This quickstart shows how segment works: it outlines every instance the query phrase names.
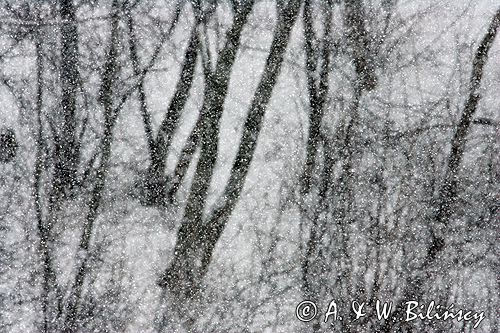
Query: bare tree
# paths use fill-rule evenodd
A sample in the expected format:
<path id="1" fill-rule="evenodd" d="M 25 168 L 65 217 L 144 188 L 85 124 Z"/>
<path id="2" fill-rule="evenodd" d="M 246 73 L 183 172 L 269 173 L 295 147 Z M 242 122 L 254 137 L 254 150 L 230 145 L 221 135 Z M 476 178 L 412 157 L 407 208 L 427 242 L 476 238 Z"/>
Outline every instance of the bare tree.
<path id="1" fill-rule="evenodd" d="M 479 91 L 484 67 L 488 58 L 488 54 L 500 26 L 500 8 L 496 12 L 488 28 L 488 30 L 478 47 L 474 58 L 472 72 L 470 80 L 469 93 L 451 143 L 451 149 L 446 166 L 446 175 L 444 180 L 440 186 L 436 207 L 435 220 L 431 222 L 432 226 L 432 238 L 428 248 L 427 253 L 421 266 L 417 272 L 417 276 L 408 276 L 405 287 L 402 293 L 402 299 L 421 299 L 423 292 L 424 281 L 432 278 L 432 268 L 436 263 L 446 244 L 446 228 L 449 224 L 458 194 L 458 171 L 464 152 L 468 132 L 480 98 Z M 383 326 L 383 332 L 391 332 L 399 323 L 387 320 Z M 394 314 L 396 316 L 402 313 L 403 309 L 401 303 Z"/>
<path id="2" fill-rule="evenodd" d="M 361 332 L 424 331 L 429 332 L 472 331 L 473 322 L 377 320 L 376 301 L 393 301 L 391 317 L 404 317 L 405 302 L 412 299 L 471 307 L 486 312 L 480 332 L 498 330 L 494 312 L 498 304 L 496 221 L 498 214 L 498 121 L 495 114 L 496 37 L 500 24 L 500 11 L 497 7 L 484 37 L 476 44 L 473 35 L 488 4 L 409 3 L 392 0 L 376 0 L 140 1 L 4 0 L 0 8 L 0 330 L 55 332 L 192 331 L 324 331 Z M 306 298 L 317 303 L 318 316 L 306 324 L 294 319 L 297 304 Z M 330 300 L 336 300 L 343 320 L 324 321 L 325 310 Z M 368 315 L 355 321 L 349 307 L 352 300 L 364 302 Z"/>

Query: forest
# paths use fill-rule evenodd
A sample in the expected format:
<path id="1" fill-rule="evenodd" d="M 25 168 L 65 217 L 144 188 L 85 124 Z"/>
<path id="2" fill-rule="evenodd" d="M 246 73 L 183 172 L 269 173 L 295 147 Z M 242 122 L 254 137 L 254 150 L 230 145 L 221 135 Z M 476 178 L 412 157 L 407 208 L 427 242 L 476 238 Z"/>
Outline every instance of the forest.
<path id="1" fill-rule="evenodd" d="M 493 0 L 0 0 L 0 332 L 84 333 L 99 332 L 242 332 L 430 332 L 499 332 L 500 280 L 500 229 L 500 4 Z"/>

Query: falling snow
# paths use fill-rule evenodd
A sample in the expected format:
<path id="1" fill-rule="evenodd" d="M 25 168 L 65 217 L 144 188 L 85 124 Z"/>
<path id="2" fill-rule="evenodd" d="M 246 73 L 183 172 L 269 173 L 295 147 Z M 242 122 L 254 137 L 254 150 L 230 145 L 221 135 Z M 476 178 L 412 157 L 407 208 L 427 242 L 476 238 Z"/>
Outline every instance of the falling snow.
<path id="1" fill-rule="evenodd" d="M 128 0 L 5 0 L 0 3 L 0 332 L 402 332 L 499 332 L 498 235 L 499 174 L 500 8 L 497 0 L 321 0 L 132 1 Z"/>

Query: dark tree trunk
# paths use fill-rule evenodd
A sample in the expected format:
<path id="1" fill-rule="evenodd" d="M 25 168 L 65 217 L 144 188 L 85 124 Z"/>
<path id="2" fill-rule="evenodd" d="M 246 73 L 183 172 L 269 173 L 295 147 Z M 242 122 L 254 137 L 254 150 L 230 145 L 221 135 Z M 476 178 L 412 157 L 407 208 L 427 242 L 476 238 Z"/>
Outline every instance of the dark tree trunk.
<path id="1" fill-rule="evenodd" d="M 324 113 L 324 109 L 329 87 L 329 73 L 331 50 L 331 10 L 330 5 L 326 4 L 326 17 L 324 21 L 325 28 L 324 33 L 322 49 L 320 50 L 314 30 L 314 26 L 311 1 L 306 0 L 304 6 L 303 14 L 305 46 L 306 52 L 306 66 L 307 86 L 309 97 L 309 126 L 306 150 L 306 159 L 305 168 L 302 177 L 302 194 L 305 195 L 310 191 L 313 172 L 316 165 L 316 158 L 319 147 L 320 139 L 320 128 Z"/>
<path id="2" fill-rule="evenodd" d="M 370 91 L 374 89 L 377 83 L 377 79 L 375 71 L 375 64 L 373 55 L 371 52 L 371 46 L 369 42 L 366 24 L 367 21 L 362 0 L 345 0 L 345 24 L 347 28 L 347 34 L 348 42 L 352 50 L 355 69 L 357 75 L 356 84 L 362 90 Z"/>
<path id="3" fill-rule="evenodd" d="M 77 124 L 76 111 L 76 98 L 79 78 L 78 67 L 78 33 L 76 21 L 76 10 L 72 0 L 61 0 L 59 6 L 59 11 L 62 22 L 60 31 L 61 51 L 60 77 L 61 83 L 61 96 L 60 111 L 62 114 L 62 122 L 61 131 L 55 139 L 56 148 L 54 176 L 55 196 L 63 195 L 72 189 L 76 178 L 79 156 L 79 148 L 77 142 L 76 128 Z"/>
<path id="4" fill-rule="evenodd" d="M 279 74 L 292 29 L 300 7 L 300 0 L 290 2 L 280 17 L 262 78 L 254 95 L 247 118 L 244 125 L 242 137 L 228 183 L 224 189 L 223 204 L 216 209 L 204 223 L 202 215 L 205 205 L 208 186 L 210 182 L 217 152 L 218 124 L 219 119 L 209 118 L 202 126 L 201 142 L 202 148 L 199 162 L 185 215 L 179 232 L 173 259 L 170 265 L 160 280 L 160 285 L 167 286 L 179 297 L 192 297 L 200 286 L 201 282 L 207 271 L 215 247 L 241 194 L 256 146 L 266 108 Z M 222 108 L 227 86 L 215 85 L 216 91 L 223 94 L 216 95 L 218 108 Z M 216 81 L 220 75 L 220 62 L 225 60 L 223 49 L 213 77 Z M 230 67 L 224 66 L 223 75 L 228 76 Z M 246 18 L 235 20 L 235 24 L 244 24 Z M 245 11 L 251 12 L 251 5 Z M 241 34 L 242 25 L 237 32 Z M 241 9 L 237 16 L 243 14 Z M 233 47 L 239 45 L 232 42 Z M 234 57 L 234 49 L 231 56 Z M 223 109 L 217 109 L 220 113 Z"/>
<path id="5" fill-rule="evenodd" d="M 181 226 L 178 232 L 173 260 L 158 283 L 162 286 L 167 287 L 177 295 L 191 297 L 194 293 L 199 276 L 194 277 L 200 272 L 194 270 L 201 258 L 197 258 L 196 250 L 200 242 L 199 235 L 202 224 L 202 216 L 208 190 L 216 160 L 218 149 L 218 137 L 219 121 L 223 111 L 223 105 L 227 92 L 232 67 L 239 47 L 242 30 L 253 7 L 253 0 L 241 6 L 234 18 L 233 24 L 227 33 L 225 46 L 220 50 L 215 71 L 207 83 L 203 105 L 200 115 L 201 127 L 200 131 L 201 151 Z"/>
<path id="6" fill-rule="evenodd" d="M 101 83 L 100 98 L 104 111 L 104 131 L 100 145 L 102 153 L 99 166 L 97 167 L 95 180 L 88 204 L 88 211 L 85 219 L 78 249 L 78 254 L 79 260 L 76 265 L 76 274 L 72 284 L 65 309 L 62 331 L 66 333 L 70 333 L 77 332 L 79 328 L 78 317 L 80 316 L 78 311 L 85 280 L 89 272 L 89 251 L 91 239 L 94 232 L 94 223 L 97 217 L 105 184 L 108 171 L 111 154 L 111 145 L 113 141 L 113 129 L 116 123 L 119 109 L 114 108 L 113 101 L 113 82 L 117 80 L 118 66 L 117 62 L 118 52 L 119 35 L 118 28 L 119 21 L 118 8 L 118 0 L 113 0 L 112 9 L 113 18 L 111 24 L 111 36 L 103 74 Z"/>

